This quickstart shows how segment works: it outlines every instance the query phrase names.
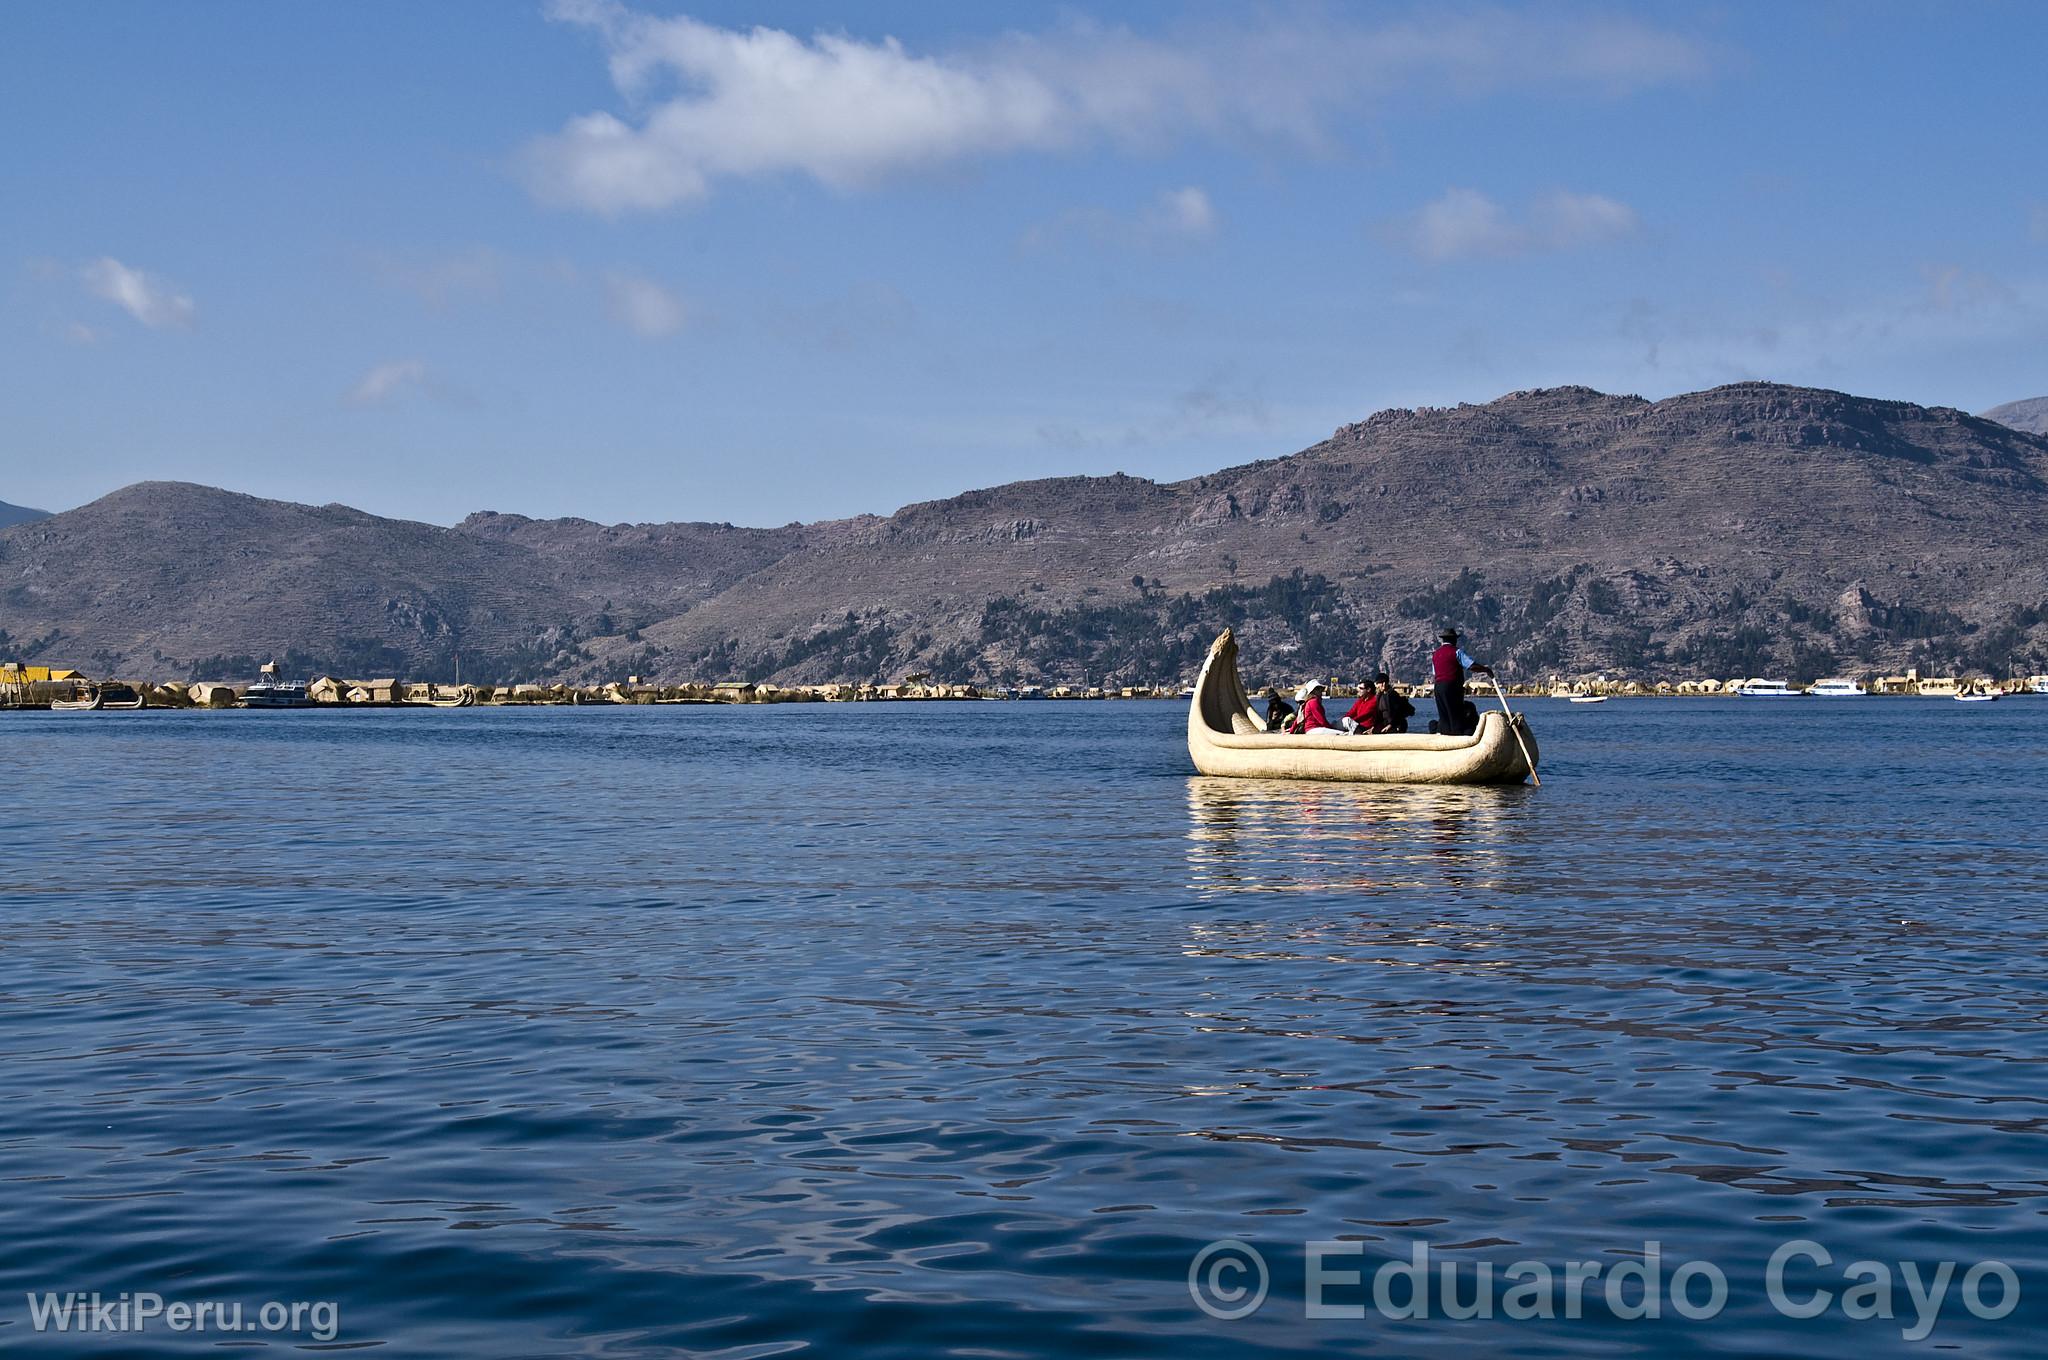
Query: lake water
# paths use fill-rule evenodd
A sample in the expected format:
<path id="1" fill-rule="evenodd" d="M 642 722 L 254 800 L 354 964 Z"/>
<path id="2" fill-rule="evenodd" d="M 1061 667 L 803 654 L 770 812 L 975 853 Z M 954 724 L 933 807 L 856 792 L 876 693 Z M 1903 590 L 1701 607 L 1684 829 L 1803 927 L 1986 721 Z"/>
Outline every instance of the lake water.
<path id="1" fill-rule="evenodd" d="M 1188 771 L 1179 704 L 966 704 L 351 712 L 0 714 L 13 788 L 0 815 L 0 1350 L 115 1356 L 323 1344 L 307 1333 L 34 1335 L 28 1293 L 148 1291 L 173 1301 L 332 1303 L 332 1345 L 409 1356 L 987 1356 L 2038 1354 L 2048 1311 L 2048 830 L 2048 699 L 2044 700 L 1530 703 L 1545 759 L 1543 788 L 1421 790 L 1203 780 Z M 1325 1268 L 1374 1271 L 1424 1245 L 1475 1289 L 1479 1264 L 1623 1262 L 1657 1241 L 1662 1271 L 1709 1261 L 1728 1281 L 1718 1317 L 1630 1320 L 1590 1287 L 1579 1319 L 1308 1318 L 1307 1242 L 1350 1242 Z M 1827 1249 L 1790 1273 L 1791 1302 L 1843 1287 L 1850 1261 L 1891 1262 L 1898 1319 L 1788 1318 L 1763 1287 L 1771 1253 L 1803 1238 Z M 1257 1248 L 1271 1285 L 1263 1308 L 1226 1322 L 1195 1306 L 1190 1263 L 1221 1238 Z M 2023 1286 L 2009 1317 L 1977 1318 L 1958 1299 L 1963 1270 L 2002 1261 Z M 1932 1338 L 1917 1343 L 1902 1261 L 1928 1276 L 1957 1262 Z M 1370 1303 L 1370 1288 L 1329 1287 L 1324 1301 Z"/>

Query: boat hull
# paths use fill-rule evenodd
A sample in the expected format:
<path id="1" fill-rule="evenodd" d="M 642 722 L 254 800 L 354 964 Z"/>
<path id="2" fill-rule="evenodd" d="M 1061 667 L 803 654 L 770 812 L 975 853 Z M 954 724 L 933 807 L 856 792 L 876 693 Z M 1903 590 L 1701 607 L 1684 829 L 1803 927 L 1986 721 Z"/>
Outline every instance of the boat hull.
<path id="1" fill-rule="evenodd" d="M 1201 774 L 1223 777 L 1401 784 L 1513 784 L 1527 779 L 1541 755 L 1524 716 L 1491 711 L 1482 715 L 1477 732 L 1469 736 L 1441 736 L 1422 733 L 1357 736 L 1326 730 L 1299 736 L 1263 733 L 1237 670 L 1237 647 L 1229 629 L 1213 643 L 1190 704 L 1187 733 L 1190 757 Z"/>

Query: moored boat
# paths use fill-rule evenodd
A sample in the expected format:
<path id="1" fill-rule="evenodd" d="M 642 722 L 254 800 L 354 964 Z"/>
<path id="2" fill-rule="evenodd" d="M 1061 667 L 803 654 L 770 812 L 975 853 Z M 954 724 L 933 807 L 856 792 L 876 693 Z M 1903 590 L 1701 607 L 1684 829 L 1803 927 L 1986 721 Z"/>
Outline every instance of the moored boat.
<path id="1" fill-rule="evenodd" d="M 1953 696 L 1955 701 L 1976 703 L 1996 701 L 2002 697 L 2000 691 L 1987 687 L 1972 687 L 1960 691 Z"/>
<path id="2" fill-rule="evenodd" d="M 1607 701 L 1607 695 L 1574 695 L 1569 697 L 1569 702 L 1577 704 L 1599 704 Z"/>
<path id="3" fill-rule="evenodd" d="M 1818 680 L 1806 689 L 1807 694 L 1818 697 L 1866 697 L 1866 692 L 1862 686 L 1853 680 L 1834 678 Z"/>
<path id="4" fill-rule="evenodd" d="M 1735 692 L 1744 697 L 1771 698 L 1799 697 L 1800 692 L 1791 688 L 1786 681 L 1755 678 L 1744 681 Z"/>
<path id="5" fill-rule="evenodd" d="M 1517 784 L 1533 773 L 1540 756 L 1525 717 L 1492 710 L 1482 714 L 1477 732 L 1469 736 L 1444 736 L 1425 733 L 1358 735 L 1326 730 L 1298 736 L 1267 732 L 1252 708 L 1238 669 L 1235 635 L 1227 629 L 1212 643 L 1189 705 L 1188 752 L 1200 773 L 1213 776 L 1404 784 Z"/>
<path id="6" fill-rule="evenodd" d="M 259 680 L 243 691 L 239 705 L 245 708 L 289 708 L 308 707 L 313 704 L 306 682 L 281 679 L 279 663 L 269 662 L 262 666 Z"/>
<path id="7" fill-rule="evenodd" d="M 100 709 L 105 701 L 101 690 L 96 685 L 86 685 L 73 688 L 71 699 L 52 700 L 48 707 L 53 711 L 65 712 L 78 711 L 94 711 Z"/>

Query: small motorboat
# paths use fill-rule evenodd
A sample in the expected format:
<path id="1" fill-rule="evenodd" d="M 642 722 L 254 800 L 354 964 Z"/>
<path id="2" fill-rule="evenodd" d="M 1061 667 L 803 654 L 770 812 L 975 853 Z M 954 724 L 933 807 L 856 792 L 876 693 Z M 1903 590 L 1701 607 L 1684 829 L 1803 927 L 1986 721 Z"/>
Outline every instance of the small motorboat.
<path id="1" fill-rule="evenodd" d="M 1607 695 L 1574 695 L 1569 697 L 1569 702 L 1576 704 L 1599 704 L 1607 701 Z"/>
<path id="2" fill-rule="evenodd" d="M 1355 735 L 1326 729 L 1299 736 L 1267 732 L 1251 705 L 1238 670 L 1235 636 L 1228 628 L 1212 643 L 1190 702 L 1187 730 L 1189 754 L 1199 773 L 1213 776 L 1402 784 L 1515 784 L 1531 776 L 1540 755 L 1524 715 L 1492 710 L 1482 713 L 1477 730 L 1467 737 L 1418 733 Z"/>
<path id="3" fill-rule="evenodd" d="M 1996 701 L 2002 697 L 1999 691 L 1987 688 L 1971 688 L 1960 691 L 1953 696 L 1955 701 L 1972 703 Z"/>

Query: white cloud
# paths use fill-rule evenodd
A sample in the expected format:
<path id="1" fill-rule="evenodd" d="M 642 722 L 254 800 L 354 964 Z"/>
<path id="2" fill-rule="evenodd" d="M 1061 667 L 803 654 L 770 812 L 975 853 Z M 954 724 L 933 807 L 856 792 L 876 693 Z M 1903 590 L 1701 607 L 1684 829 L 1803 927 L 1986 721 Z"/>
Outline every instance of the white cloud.
<path id="1" fill-rule="evenodd" d="M 364 406 L 378 404 L 409 392 L 426 390 L 429 374 L 427 365 L 417 358 L 380 363 L 369 369 L 347 394 L 347 401 L 353 405 Z"/>
<path id="2" fill-rule="evenodd" d="M 79 276 L 90 293 L 127 311 L 135 320 L 151 328 L 190 328 L 197 313 L 193 300 L 163 280 L 108 256 L 84 265 Z"/>
<path id="3" fill-rule="evenodd" d="M 1216 213 L 1208 195 L 1202 188 L 1190 186 L 1168 191 L 1162 195 L 1154 213 L 1155 222 L 1165 230 L 1188 237 L 1202 237 L 1210 235 L 1216 227 Z"/>
<path id="4" fill-rule="evenodd" d="M 1395 227 L 1394 238 L 1421 258 L 1435 263 L 1468 258 L 1505 258 L 1530 253 L 1571 249 L 1630 236 L 1639 228 L 1639 217 L 1628 205 L 1601 195 L 1557 191 L 1536 199 L 1520 217 L 1482 193 L 1468 188 L 1453 188 Z"/>
<path id="5" fill-rule="evenodd" d="M 555 0 L 550 16 L 595 30 L 606 45 L 612 79 L 629 104 L 628 113 L 588 112 L 527 147 L 523 163 L 530 188 L 545 199 L 606 213 L 666 208 L 703 198 L 720 179 L 795 173 L 843 189 L 978 158 L 1107 142 L 1138 148 L 1192 135 L 1324 143 L 1333 116 L 1408 87 L 1467 94 L 1535 84 L 1612 94 L 1703 74 L 1711 56 L 1690 38 L 1632 21 L 1484 11 L 1369 29 L 1315 10 L 1241 27 L 1188 30 L 1158 38 L 1085 22 L 954 51 L 916 54 L 892 37 L 869 41 L 836 32 L 803 37 L 765 26 L 730 30 L 684 16 L 658 19 L 611 0 Z"/>
<path id="6" fill-rule="evenodd" d="M 648 339 L 662 338 L 676 333 L 685 321 L 685 309 L 680 299 L 662 284 L 642 276 L 613 272 L 604 278 L 610 311 L 615 321 L 635 334 Z"/>

